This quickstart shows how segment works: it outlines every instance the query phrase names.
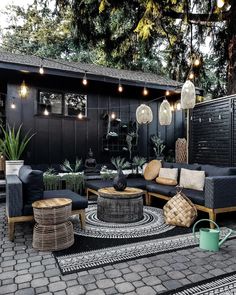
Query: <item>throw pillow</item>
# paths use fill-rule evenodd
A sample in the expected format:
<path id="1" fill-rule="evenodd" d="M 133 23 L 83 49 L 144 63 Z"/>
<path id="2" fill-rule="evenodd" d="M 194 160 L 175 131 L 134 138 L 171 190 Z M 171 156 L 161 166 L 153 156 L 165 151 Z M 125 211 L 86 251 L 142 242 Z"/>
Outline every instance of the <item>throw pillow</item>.
<path id="1" fill-rule="evenodd" d="M 162 165 L 161 166 L 161 161 L 157 160 L 153 160 L 149 162 L 146 167 L 144 171 L 144 176 L 145 180 L 151 180 L 155 179 L 158 175 L 161 167 Z"/>
<path id="2" fill-rule="evenodd" d="M 181 168 L 180 179 L 180 186 L 185 188 L 198 190 L 203 192 L 205 180 L 205 171 L 188 170 L 188 169 Z"/>
<path id="3" fill-rule="evenodd" d="M 157 176 L 156 181 L 158 184 L 166 185 L 175 186 L 177 185 L 177 181 L 174 179 L 166 178 L 162 177 L 158 177 Z"/>
<path id="4" fill-rule="evenodd" d="M 43 179 L 43 172 L 38 170 L 32 170 L 30 166 L 24 166 L 20 169 L 19 173 L 19 177 L 22 182 L 23 194 L 24 203 L 27 204 L 31 204 L 35 201 L 42 199 L 43 199 L 43 192 L 44 188 Z"/>
<path id="5" fill-rule="evenodd" d="M 178 173 L 178 168 L 161 168 L 159 173 L 159 177 L 171 179 L 177 181 Z"/>

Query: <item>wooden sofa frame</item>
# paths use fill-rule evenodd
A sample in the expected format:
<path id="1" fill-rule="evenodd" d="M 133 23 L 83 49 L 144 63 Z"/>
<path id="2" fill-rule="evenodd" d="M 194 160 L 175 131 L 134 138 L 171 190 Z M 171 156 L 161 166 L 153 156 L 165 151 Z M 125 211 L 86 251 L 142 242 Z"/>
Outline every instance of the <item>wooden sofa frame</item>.
<path id="1" fill-rule="evenodd" d="M 34 216 L 30 215 L 32 216 L 23 216 L 11 217 L 7 217 L 8 221 L 8 236 L 10 241 L 13 241 L 14 239 L 15 223 L 26 222 L 34 221 Z M 85 209 L 80 209 L 78 210 L 74 210 L 71 212 L 71 216 L 74 215 L 79 215 L 80 219 L 81 227 L 83 230 L 85 227 Z"/>
<path id="2" fill-rule="evenodd" d="M 205 212 L 209 214 L 209 219 L 215 222 L 216 220 L 216 215 L 220 213 L 232 212 L 236 211 L 236 206 L 232 207 L 220 208 L 208 208 L 202 205 L 193 204 L 196 206 L 197 210 Z M 148 192 L 148 203 L 147 203 L 150 207 L 151 203 L 151 198 L 154 197 L 165 200 L 167 201 L 171 199 L 171 197 L 152 192 Z M 212 228 L 216 228 L 215 227 L 213 223 L 210 223 L 210 227 Z"/>

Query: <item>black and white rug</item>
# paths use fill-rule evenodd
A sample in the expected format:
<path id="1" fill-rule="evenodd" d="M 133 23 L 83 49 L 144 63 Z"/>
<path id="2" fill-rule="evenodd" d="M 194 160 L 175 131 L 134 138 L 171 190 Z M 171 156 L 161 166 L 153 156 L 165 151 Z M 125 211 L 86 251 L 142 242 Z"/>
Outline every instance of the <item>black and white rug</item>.
<path id="1" fill-rule="evenodd" d="M 163 295 L 211 295 L 215 294 L 230 295 L 236 294 L 236 272 L 231 272 L 233 273 L 221 275 L 214 278 L 205 280 L 194 284 L 188 285 L 172 291 L 164 292 Z"/>
<path id="2" fill-rule="evenodd" d="M 121 239 L 125 239 L 145 237 L 156 235 L 172 230 L 175 227 L 165 224 L 162 210 L 158 208 L 150 207 L 144 207 L 144 215 L 142 220 L 137 222 L 124 224 L 120 223 L 110 223 L 102 221 L 97 218 L 97 205 L 90 205 L 86 210 L 86 229 L 84 230 L 81 229 L 78 222 L 75 225 L 75 234 L 82 236 L 93 237 L 98 238 Z"/>

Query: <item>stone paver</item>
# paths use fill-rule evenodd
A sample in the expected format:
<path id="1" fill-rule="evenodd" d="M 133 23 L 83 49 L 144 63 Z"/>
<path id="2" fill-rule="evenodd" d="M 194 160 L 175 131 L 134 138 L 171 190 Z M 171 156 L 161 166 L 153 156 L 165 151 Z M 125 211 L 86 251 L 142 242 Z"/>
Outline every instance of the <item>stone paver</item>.
<path id="1" fill-rule="evenodd" d="M 7 238 L 7 228 L 4 209 L 4 204 L 0 204 L 0 241 L 0 295 L 33 295 L 37 294 L 46 295 L 111 295 L 116 294 L 135 295 L 149 295 L 160 294 L 165 291 L 175 289 L 191 283 L 214 277 L 229 272 L 236 270 L 236 254 L 235 241 L 231 240 L 227 241 L 227 247 L 223 247 L 221 251 L 216 253 L 201 251 L 196 247 L 158 255 L 118 263 L 63 276 L 61 275 L 54 258 L 50 252 L 39 252 L 32 248 L 32 225 L 28 223 L 16 225 L 15 238 L 15 242 L 9 242 Z"/>

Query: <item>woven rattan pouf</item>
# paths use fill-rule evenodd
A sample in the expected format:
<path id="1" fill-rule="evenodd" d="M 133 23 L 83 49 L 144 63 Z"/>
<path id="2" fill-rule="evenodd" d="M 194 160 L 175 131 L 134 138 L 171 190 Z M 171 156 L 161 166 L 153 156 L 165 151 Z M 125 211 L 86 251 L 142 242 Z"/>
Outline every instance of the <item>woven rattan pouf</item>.
<path id="1" fill-rule="evenodd" d="M 74 241 L 73 224 L 67 219 L 71 214 L 72 201 L 70 199 L 62 198 L 55 198 L 51 199 L 37 201 L 32 204 L 34 212 L 34 216 L 36 223 L 34 227 L 33 238 L 33 248 L 43 251 L 53 251 L 65 249 L 73 245 Z"/>

